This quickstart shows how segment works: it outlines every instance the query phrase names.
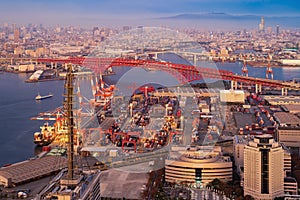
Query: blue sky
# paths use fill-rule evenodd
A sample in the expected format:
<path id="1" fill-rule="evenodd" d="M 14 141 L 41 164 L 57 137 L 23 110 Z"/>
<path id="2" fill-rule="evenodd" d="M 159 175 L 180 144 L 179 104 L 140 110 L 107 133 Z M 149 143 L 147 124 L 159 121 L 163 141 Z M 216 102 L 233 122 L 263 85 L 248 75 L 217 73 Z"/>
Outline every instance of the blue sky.
<path id="1" fill-rule="evenodd" d="M 0 6 L 1 22 L 5 21 L 19 23 L 24 23 L 28 22 L 48 24 L 69 23 L 83 23 L 86 21 L 102 21 L 136 19 L 144 19 L 153 17 L 166 16 L 185 13 L 196 13 L 219 12 L 223 12 L 231 14 L 242 14 L 275 15 L 295 15 L 300 16 L 300 0 L 11 0 L 9 1 L 2 1 Z"/>

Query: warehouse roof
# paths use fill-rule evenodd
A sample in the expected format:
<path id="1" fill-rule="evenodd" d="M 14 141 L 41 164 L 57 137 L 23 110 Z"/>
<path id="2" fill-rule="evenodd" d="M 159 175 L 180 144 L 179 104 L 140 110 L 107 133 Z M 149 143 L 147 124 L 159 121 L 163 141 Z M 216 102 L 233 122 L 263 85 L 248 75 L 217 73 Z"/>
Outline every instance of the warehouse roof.
<path id="1" fill-rule="evenodd" d="M 269 104 L 274 105 L 281 105 L 285 104 L 283 105 L 292 104 L 300 104 L 300 98 L 297 96 L 264 96 L 264 98 Z"/>
<path id="2" fill-rule="evenodd" d="M 291 113 L 283 112 L 276 112 L 275 114 L 274 112 L 274 117 L 278 122 L 281 126 L 286 126 L 284 125 L 291 126 L 299 126 L 300 124 L 300 118 L 299 118 L 295 115 Z"/>
<path id="3" fill-rule="evenodd" d="M 45 156 L 45 157 L 29 160 L 28 160 L 5 167 L 0 168 L 0 179 L 2 183 L 0 183 L 1 184 L 3 184 L 8 187 L 11 186 L 20 184 L 31 180 L 34 179 L 48 175 L 54 172 L 56 172 L 67 166 L 67 160 L 65 157 L 59 156 Z"/>
<path id="4" fill-rule="evenodd" d="M 300 113 L 300 105 L 296 104 L 289 104 L 282 106 L 285 107 L 289 112 L 294 113 Z"/>

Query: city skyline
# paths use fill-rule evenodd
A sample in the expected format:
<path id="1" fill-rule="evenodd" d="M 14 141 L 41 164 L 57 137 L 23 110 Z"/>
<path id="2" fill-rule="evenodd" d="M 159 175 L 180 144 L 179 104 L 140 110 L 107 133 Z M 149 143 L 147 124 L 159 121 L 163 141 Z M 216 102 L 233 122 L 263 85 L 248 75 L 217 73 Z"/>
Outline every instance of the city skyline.
<path id="1" fill-rule="evenodd" d="M 15 0 L 7 2 L 3 0 L 0 9 L 2 16 L 0 22 L 0 150 L 0 199 L 78 199 L 82 200 L 121 199 L 210 199 L 219 200 L 242 199 L 300 199 L 300 18 L 300 2 L 288 0 L 284 2 L 277 0 L 122 0 L 66 0 L 62 1 Z"/>
<path id="2" fill-rule="evenodd" d="M 15 0 L 13 1 L 3 2 L 0 11 L 2 14 L 1 23 L 5 22 L 23 24 L 33 23 L 49 25 L 54 25 L 58 24 L 65 25 L 72 25 L 89 26 L 99 24 L 110 25 L 133 24 L 138 24 L 149 23 L 149 20 L 161 17 L 167 17 L 189 13 L 197 14 L 206 13 L 225 13 L 233 15 L 247 15 L 270 16 L 300 16 L 300 3 L 297 1 L 284 1 L 275 0 L 271 1 L 259 0 L 245 0 L 241 1 L 233 0 L 218 0 L 213 2 L 205 0 L 189 0 L 185 1 L 179 0 L 168 0 L 163 2 L 156 0 L 150 2 L 133 0 L 124 1 L 116 0 L 110 1 L 104 0 L 100 1 L 92 0 L 82 2 L 77 0 L 73 1 L 66 0 L 62 2 L 57 0 L 40 2 L 35 0 L 25 1 Z"/>

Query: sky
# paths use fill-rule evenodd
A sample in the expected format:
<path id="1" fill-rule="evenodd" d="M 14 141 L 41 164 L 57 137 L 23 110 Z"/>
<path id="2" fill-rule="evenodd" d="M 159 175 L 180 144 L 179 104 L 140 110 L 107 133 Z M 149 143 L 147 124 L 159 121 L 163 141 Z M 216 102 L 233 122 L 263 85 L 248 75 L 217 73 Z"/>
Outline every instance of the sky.
<path id="1" fill-rule="evenodd" d="M 28 23 L 39 23 L 52 25 L 55 24 L 85 24 L 118 22 L 122 23 L 129 20 L 141 21 L 146 19 L 164 16 L 171 16 L 186 13 L 199 13 L 222 12 L 235 15 L 248 14 L 252 14 L 270 16 L 300 16 L 300 0 L 8 0 L 10 1 L 1 0 L 0 13 L 0 22 L 19 23 L 27 24 Z"/>

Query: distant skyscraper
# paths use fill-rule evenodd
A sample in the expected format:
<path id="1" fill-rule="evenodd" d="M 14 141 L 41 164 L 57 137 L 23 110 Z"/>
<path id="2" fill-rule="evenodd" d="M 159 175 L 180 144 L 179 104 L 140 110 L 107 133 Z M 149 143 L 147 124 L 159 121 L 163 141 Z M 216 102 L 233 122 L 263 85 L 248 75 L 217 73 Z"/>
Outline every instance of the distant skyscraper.
<path id="1" fill-rule="evenodd" d="M 127 31 L 131 29 L 130 28 L 129 26 L 123 26 L 123 31 Z"/>
<path id="2" fill-rule="evenodd" d="M 278 36 L 280 33 L 280 28 L 278 24 L 276 27 L 276 35 Z"/>
<path id="3" fill-rule="evenodd" d="M 259 25 L 259 30 L 260 32 L 264 32 L 265 26 L 265 21 L 263 15 L 261 18 L 261 23 Z"/>
<path id="4" fill-rule="evenodd" d="M 12 30 L 13 32 L 16 28 L 16 24 L 14 22 L 12 25 Z"/>
<path id="5" fill-rule="evenodd" d="M 15 43 L 19 42 L 20 36 L 20 32 L 19 28 L 15 27 L 14 32 L 14 41 Z"/>
<path id="6" fill-rule="evenodd" d="M 248 145 L 245 146 L 244 153 L 244 196 L 250 195 L 256 199 L 273 199 L 284 195 L 284 151 L 282 147 L 279 143 L 274 141 L 273 137 L 267 134 L 265 135 L 259 135 L 255 136 L 254 141 L 250 141 Z"/>
<path id="7" fill-rule="evenodd" d="M 272 33 L 272 27 L 268 26 L 270 27 L 267 27 L 267 33 L 271 35 Z"/>

